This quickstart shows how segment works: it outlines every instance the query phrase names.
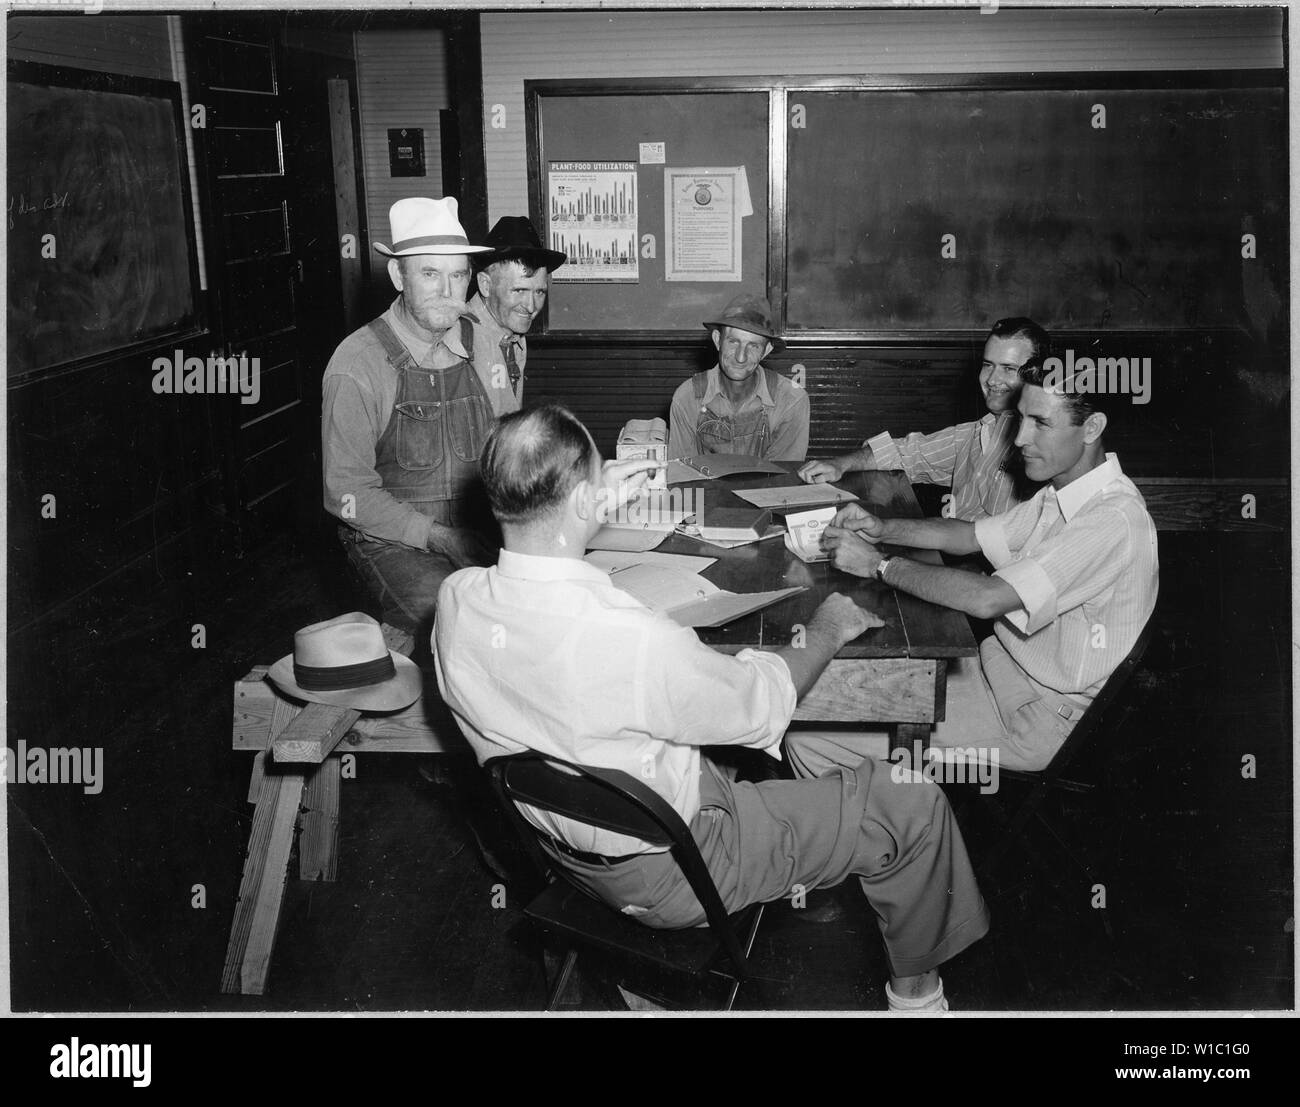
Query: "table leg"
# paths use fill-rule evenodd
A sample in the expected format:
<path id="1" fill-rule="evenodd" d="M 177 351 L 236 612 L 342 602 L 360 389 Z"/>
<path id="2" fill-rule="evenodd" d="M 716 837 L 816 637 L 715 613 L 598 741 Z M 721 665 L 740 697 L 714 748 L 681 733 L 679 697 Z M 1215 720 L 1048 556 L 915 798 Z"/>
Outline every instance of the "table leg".
<path id="1" fill-rule="evenodd" d="M 928 723 L 897 723 L 895 727 L 895 737 L 894 748 L 905 748 L 910 758 L 916 744 L 919 743 L 922 754 L 929 748 L 932 726 Z"/>

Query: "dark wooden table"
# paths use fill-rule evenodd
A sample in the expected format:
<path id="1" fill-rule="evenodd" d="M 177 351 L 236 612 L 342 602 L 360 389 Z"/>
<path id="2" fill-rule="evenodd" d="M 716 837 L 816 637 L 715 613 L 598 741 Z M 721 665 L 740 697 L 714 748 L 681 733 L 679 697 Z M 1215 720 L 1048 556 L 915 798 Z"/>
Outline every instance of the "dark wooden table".
<path id="1" fill-rule="evenodd" d="M 719 560 L 701 574 L 720 587 L 736 592 L 757 592 L 803 584 L 808 590 L 719 628 L 699 630 L 700 639 L 719 650 L 732 653 L 751 647 L 774 649 L 790 644 L 799 626 L 806 627 L 818 605 L 829 594 L 840 591 L 884 620 L 884 626 L 870 630 L 843 648 L 796 709 L 795 719 L 805 724 L 854 723 L 895 727 L 895 744 L 928 743 L 932 724 L 943 719 L 947 668 L 950 659 L 977 654 L 977 647 L 965 615 L 895 591 L 884 584 L 836 570 L 830 563 L 805 564 L 777 539 L 727 550 L 673 534 L 656 549 L 661 552 L 715 557 Z M 921 511 L 911 487 L 901 472 L 867 472 L 848 475 L 838 485 L 857 494 L 863 507 L 884 517 L 920 517 Z M 800 483 L 793 474 L 787 479 L 772 476 L 717 479 L 672 487 L 703 490 L 704 508 L 749 506 L 735 495 L 733 489 Z M 909 555 L 941 563 L 938 553 L 909 551 Z"/>

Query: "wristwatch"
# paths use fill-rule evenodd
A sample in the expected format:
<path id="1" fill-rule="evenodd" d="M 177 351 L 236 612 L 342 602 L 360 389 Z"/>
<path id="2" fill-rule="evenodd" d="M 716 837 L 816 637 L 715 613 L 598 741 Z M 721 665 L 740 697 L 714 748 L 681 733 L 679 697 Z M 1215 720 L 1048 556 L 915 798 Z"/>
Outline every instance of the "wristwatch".
<path id="1" fill-rule="evenodd" d="M 881 558 L 876 567 L 875 572 L 876 579 L 882 583 L 887 583 L 885 580 L 885 571 L 893 558 L 887 556 Z"/>

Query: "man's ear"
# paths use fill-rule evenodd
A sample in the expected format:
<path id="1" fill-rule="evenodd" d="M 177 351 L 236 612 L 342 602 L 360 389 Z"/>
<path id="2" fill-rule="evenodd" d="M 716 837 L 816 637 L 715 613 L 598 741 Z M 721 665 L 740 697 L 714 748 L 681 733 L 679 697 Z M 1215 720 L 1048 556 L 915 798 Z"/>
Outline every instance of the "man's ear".
<path id="1" fill-rule="evenodd" d="M 584 478 L 576 483 L 571 490 L 568 497 L 568 505 L 581 520 L 588 521 L 593 518 L 597 505 L 597 499 L 593 492 L 593 486 L 591 481 Z"/>
<path id="2" fill-rule="evenodd" d="M 759 359 L 759 361 L 764 361 L 771 352 L 773 348 L 773 342 L 768 341 L 762 354 Z"/>
<path id="3" fill-rule="evenodd" d="M 1105 413 L 1094 411 L 1084 421 L 1084 442 L 1090 444 L 1100 439 L 1107 425 L 1107 417 Z"/>
<path id="4" fill-rule="evenodd" d="M 720 331 L 715 328 L 710 332 L 712 341 L 715 348 L 720 351 Z"/>
<path id="5" fill-rule="evenodd" d="M 387 265 L 387 270 L 391 280 L 396 290 L 400 292 L 403 290 L 403 283 L 401 265 L 400 260 L 396 258 L 389 258 Z"/>
<path id="6" fill-rule="evenodd" d="M 485 269 L 479 271 L 476 275 L 476 284 L 479 292 L 485 299 L 488 295 L 491 287 L 491 278 Z"/>

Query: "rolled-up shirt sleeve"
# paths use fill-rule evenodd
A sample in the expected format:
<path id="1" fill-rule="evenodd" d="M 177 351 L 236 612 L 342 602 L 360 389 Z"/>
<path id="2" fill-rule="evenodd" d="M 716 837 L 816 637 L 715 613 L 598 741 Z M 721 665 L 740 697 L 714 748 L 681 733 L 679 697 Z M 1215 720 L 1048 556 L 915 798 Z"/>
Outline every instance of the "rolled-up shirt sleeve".
<path id="1" fill-rule="evenodd" d="M 998 567 L 995 574 L 1014 588 L 1024 608 L 1009 613 L 1006 618 L 1024 634 L 1031 635 L 1048 625 L 1060 615 L 1096 598 L 1112 587 L 1130 561 L 1129 552 L 1132 539 L 1128 522 L 1122 511 L 1093 511 L 1075 520 L 1067 529 L 1044 541 L 1030 555 Z"/>
<path id="2" fill-rule="evenodd" d="M 797 696 L 786 662 L 775 653 L 747 648 L 735 655 L 722 654 L 699 642 L 693 630 L 667 625 L 652 643 L 647 663 L 649 693 L 644 699 L 654 729 L 663 740 L 692 746 L 737 745 L 761 749 L 780 760 L 780 743 L 794 713 Z"/>
<path id="3" fill-rule="evenodd" d="M 337 373 L 326 375 L 322 383 L 322 454 L 324 505 L 326 510 L 357 530 L 375 539 L 425 550 L 430 534 L 429 519 L 383 490 L 382 481 L 375 468 L 375 447 L 383 432 L 376 400 L 354 377 Z"/>
<path id="4" fill-rule="evenodd" d="M 981 551 L 996 570 L 1014 560 L 1014 551 L 1019 550 L 1027 541 L 1041 515 L 1044 491 L 1041 491 L 1029 500 L 1014 506 L 1007 511 L 994 516 L 988 516 L 975 521 L 975 536 Z"/>
<path id="5" fill-rule="evenodd" d="M 865 444 L 871 449 L 874 465 L 880 470 L 901 469 L 911 482 L 951 486 L 957 457 L 963 443 L 978 432 L 978 422 L 966 422 L 928 434 L 914 432 L 901 439 L 892 438 L 886 431 L 867 440 Z"/>

